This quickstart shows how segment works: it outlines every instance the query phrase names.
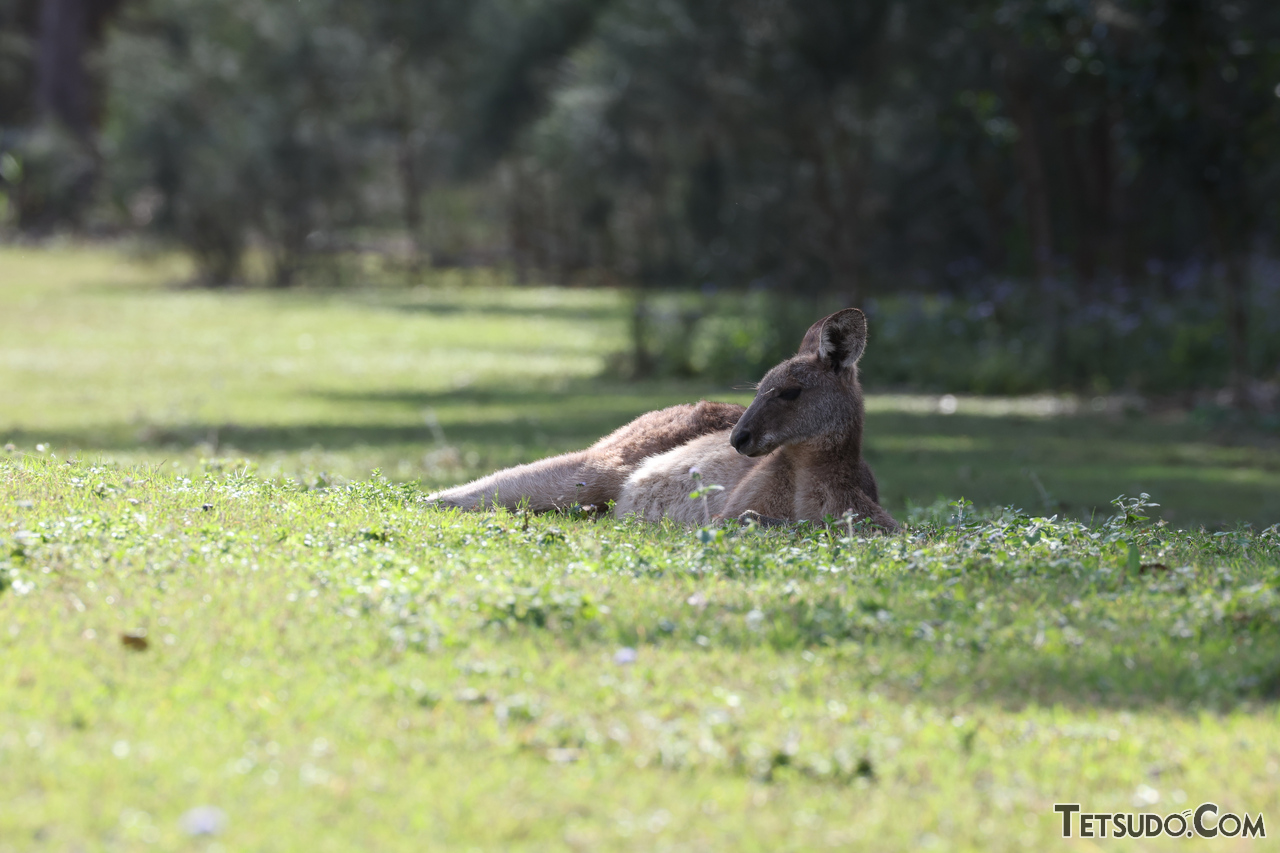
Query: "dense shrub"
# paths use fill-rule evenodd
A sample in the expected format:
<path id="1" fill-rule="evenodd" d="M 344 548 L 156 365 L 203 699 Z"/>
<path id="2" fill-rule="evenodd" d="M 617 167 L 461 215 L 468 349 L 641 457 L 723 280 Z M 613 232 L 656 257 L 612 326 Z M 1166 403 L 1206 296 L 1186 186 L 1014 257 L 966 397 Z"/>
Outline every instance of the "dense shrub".
<path id="1" fill-rule="evenodd" d="M 113 191 L 138 222 L 179 241 L 194 257 L 206 282 L 223 283 L 235 277 L 246 241 L 257 236 L 270 253 L 274 281 L 286 284 L 311 251 L 324 246 L 328 231 L 355 219 L 368 162 L 375 153 L 362 112 L 371 65 L 368 44 L 343 26 L 340 5 L 326 0 L 296 4 L 225 3 L 220 0 L 157 0 L 150 5 L 151 28 L 121 31 L 110 43 L 111 123 L 105 136 Z"/>
<path id="2" fill-rule="evenodd" d="M 84 199 L 89 193 L 97 166 L 92 153 L 57 123 L 48 122 L 0 133 L 0 226 L 9 220 L 18 227 L 36 233 L 45 232 L 59 222 L 75 222 L 82 211 Z"/>
<path id="3" fill-rule="evenodd" d="M 1118 289 L 1108 299 L 1072 306 L 1067 288 L 1052 295 L 1062 302 L 1055 317 L 1045 306 L 1053 299 L 1025 285 L 1001 280 L 976 284 L 960 294 L 892 294 L 867 300 L 871 339 L 863 364 L 864 383 L 874 387 L 910 387 L 924 390 L 996 394 L 1072 389 L 1098 393 L 1126 390 L 1159 393 L 1226 385 L 1230 367 L 1224 307 L 1212 294 L 1212 268 L 1171 277 L 1168 287 L 1140 293 Z M 732 382 L 753 382 L 774 364 L 793 353 L 806 328 L 815 319 L 842 306 L 833 301 L 761 292 L 744 294 L 659 294 L 646 300 L 643 341 L 651 375 L 703 377 Z M 1255 376 L 1280 378 L 1280 264 L 1258 261 L 1253 266 L 1250 363 Z M 633 354 L 618 369 L 635 370 Z"/>

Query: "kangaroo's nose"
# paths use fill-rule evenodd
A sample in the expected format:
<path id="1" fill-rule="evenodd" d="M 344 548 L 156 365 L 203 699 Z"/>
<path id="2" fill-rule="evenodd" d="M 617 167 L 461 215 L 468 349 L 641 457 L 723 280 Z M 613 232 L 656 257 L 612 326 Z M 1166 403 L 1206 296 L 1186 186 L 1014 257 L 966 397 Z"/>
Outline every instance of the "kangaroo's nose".
<path id="1" fill-rule="evenodd" d="M 751 434 L 749 430 L 738 429 L 731 434 L 730 441 L 731 445 L 740 453 L 744 453 L 744 448 L 750 444 Z"/>

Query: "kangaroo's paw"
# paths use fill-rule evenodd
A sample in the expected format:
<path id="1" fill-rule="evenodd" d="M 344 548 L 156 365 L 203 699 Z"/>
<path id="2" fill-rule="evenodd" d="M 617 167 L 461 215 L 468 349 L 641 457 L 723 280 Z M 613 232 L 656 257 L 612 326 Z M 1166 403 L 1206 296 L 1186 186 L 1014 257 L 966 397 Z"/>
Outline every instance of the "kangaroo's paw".
<path id="1" fill-rule="evenodd" d="M 873 510 L 864 514 L 854 513 L 850 510 L 843 516 L 828 524 L 829 528 L 835 530 L 850 530 L 860 536 L 892 534 L 900 531 L 901 527 L 887 512 L 877 505 Z"/>
<path id="2" fill-rule="evenodd" d="M 428 495 L 423 502 L 428 506 L 441 509 L 481 510 L 487 508 L 485 498 L 474 495 L 452 493 L 452 489 Z"/>
<path id="3" fill-rule="evenodd" d="M 753 510 L 746 510 L 735 519 L 724 519 L 727 521 L 735 521 L 746 526 L 756 526 L 764 528 L 790 526 L 793 522 L 788 520 L 765 516 Z"/>

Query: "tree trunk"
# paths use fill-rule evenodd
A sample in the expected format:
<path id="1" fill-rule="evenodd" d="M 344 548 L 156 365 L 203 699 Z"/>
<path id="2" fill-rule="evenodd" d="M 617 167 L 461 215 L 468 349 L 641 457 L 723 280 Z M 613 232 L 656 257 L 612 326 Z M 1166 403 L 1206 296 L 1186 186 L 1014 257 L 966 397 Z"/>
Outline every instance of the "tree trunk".
<path id="1" fill-rule="evenodd" d="M 813 236 L 815 249 L 828 272 L 827 290 L 845 307 L 861 307 L 863 296 L 860 272 L 861 248 L 859 244 L 860 208 L 863 199 L 865 170 L 859 141 L 850 134 L 837 131 L 835 140 L 824 140 L 820 132 L 823 117 L 806 116 L 807 126 L 799 139 L 799 149 L 814 168 L 810 183 L 810 209 L 817 214 L 807 228 Z"/>
<path id="2" fill-rule="evenodd" d="M 1098 257 L 1098 244 L 1095 238 L 1095 219 L 1098 215 L 1098 209 L 1094 165 L 1088 147 L 1080 141 L 1080 128 L 1068 125 L 1064 130 L 1062 137 L 1072 175 L 1071 185 L 1069 193 L 1073 211 L 1073 238 L 1070 242 L 1073 248 L 1076 297 L 1079 304 L 1089 304 L 1095 297 L 1099 266 Z"/>
<path id="3" fill-rule="evenodd" d="M 101 168 L 94 132 L 101 116 L 101 85 L 90 77 L 85 60 L 88 50 L 100 40 L 106 23 L 123 0 L 42 0 L 39 10 L 35 51 L 35 104 L 37 112 L 44 120 L 54 122 L 66 130 L 82 149 L 87 160 L 87 166 L 61 201 L 61 212 L 54 215 L 75 219 L 90 199 Z"/>
<path id="4" fill-rule="evenodd" d="M 1230 368 L 1228 379 L 1233 405 L 1243 408 L 1249 404 L 1248 393 L 1249 366 L 1248 361 L 1248 292 L 1246 268 L 1247 253 L 1237 236 L 1242 230 L 1230 211 L 1221 204 L 1210 204 L 1210 217 L 1218 255 L 1223 264 L 1223 301 Z"/>
<path id="5" fill-rule="evenodd" d="M 44 0 L 40 13 L 39 40 L 37 51 L 37 103 L 41 113 L 60 121 L 79 141 L 88 142 L 91 130 L 89 81 L 84 64 L 84 56 L 87 46 L 89 18 L 88 0 Z"/>
<path id="6" fill-rule="evenodd" d="M 1085 126 L 1067 126 L 1063 137 L 1074 176 L 1071 189 L 1074 211 L 1074 248 L 1077 298 L 1080 304 L 1090 304 L 1101 294 L 1100 279 L 1106 270 L 1111 228 L 1113 182 L 1109 112 L 1104 109 Z"/>
<path id="7" fill-rule="evenodd" d="M 106 24 L 119 8 L 124 0 L 42 0 L 39 13 L 36 53 L 36 103 L 38 111 L 61 122 L 79 140 L 90 146 L 94 129 L 101 117 L 101 86 L 90 77 L 84 60 L 89 49 L 101 41 Z"/>
<path id="8" fill-rule="evenodd" d="M 1027 81 L 1018 76 L 1016 63 L 1009 58 L 1005 71 L 1011 116 L 1019 129 L 1015 146 L 1015 162 L 1023 188 L 1034 276 L 1042 297 L 1050 338 L 1050 375 L 1057 383 L 1063 380 L 1063 335 L 1061 313 L 1053 278 L 1052 220 L 1049 192 L 1040 138 L 1037 127 L 1033 97 Z"/>
<path id="9" fill-rule="evenodd" d="M 1010 80 L 1010 111 L 1019 131 L 1015 147 L 1015 159 L 1024 193 L 1034 275 L 1042 287 L 1047 287 L 1053 273 L 1052 225 L 1048 186 L 1036 124 L 1032 96 L 1026 91 L 1024 81 Z"/>
<path id="10" fill-rule="evenodd" d="M 415 276 L 421 269 L 425 236 L 422 227 L 422 213 L 423 181 L 419 165 L 418 148 L 415 142 L 412 98 L 408 64 L 402 52 L 396 57 L 394 75 L 396 93 L 397 164 L 401 179 L 402 211 L 403 222 L 409 238 L 412 255 L 409 267 Z"/>
<path id="11" fill-rule="evenodd" d="M 1230 367 L 1229 383 L 1234 404 L 1239 407 L 1249 406 L 1248 382 L 1249 376 L 1248 351 L 1248 290 L 1245 270 L 1246 260 L 1239 252 L 1232 252 L 1225 257 L 1224 288 L 1226 322 Z"/>

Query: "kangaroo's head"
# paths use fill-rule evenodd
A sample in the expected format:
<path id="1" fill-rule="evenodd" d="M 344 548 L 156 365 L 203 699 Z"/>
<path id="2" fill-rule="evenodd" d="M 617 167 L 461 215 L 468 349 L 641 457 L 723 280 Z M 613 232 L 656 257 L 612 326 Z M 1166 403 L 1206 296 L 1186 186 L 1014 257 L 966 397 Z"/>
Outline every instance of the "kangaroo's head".
<path id="1" fill-rule="evenodd" d="M 730 436 L 730 443 L 739 453 L 751 457 L 763 456 L 781 447 L 802 444 L 822 449 L 835 449 L 853 444 L 860 453 L 864 408 L 857 372 L 857 363 L 865 348 L 867 336 L 866 318 L 861 310 L 850 308 L 835 313 L 814 324 L 805 335 L 798 354 L 770 370 L 759 384 L 755 399 L 738 421 Z"/>

